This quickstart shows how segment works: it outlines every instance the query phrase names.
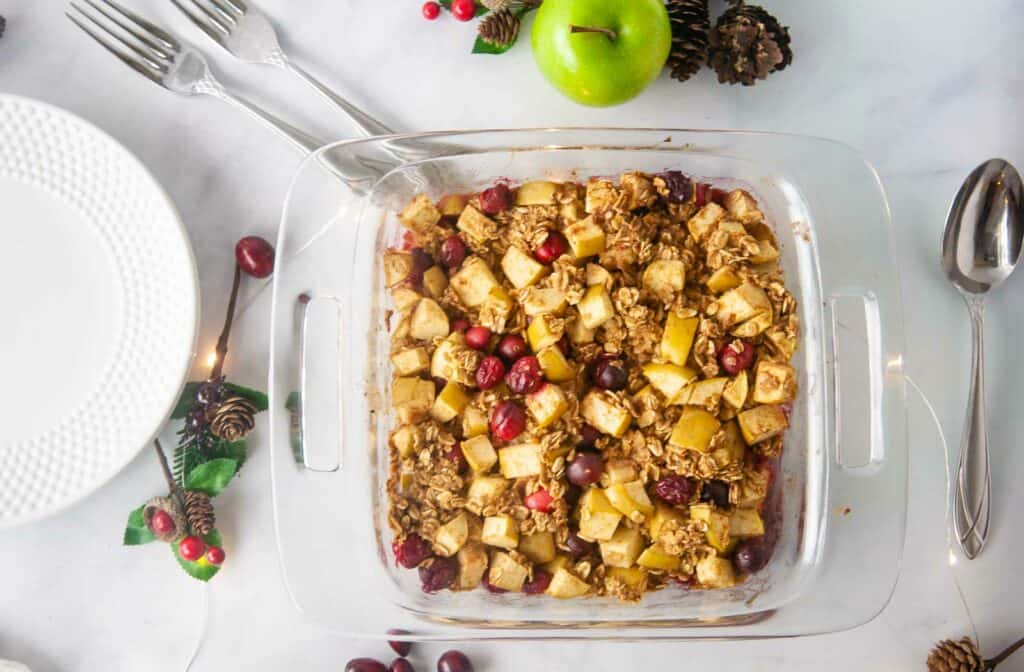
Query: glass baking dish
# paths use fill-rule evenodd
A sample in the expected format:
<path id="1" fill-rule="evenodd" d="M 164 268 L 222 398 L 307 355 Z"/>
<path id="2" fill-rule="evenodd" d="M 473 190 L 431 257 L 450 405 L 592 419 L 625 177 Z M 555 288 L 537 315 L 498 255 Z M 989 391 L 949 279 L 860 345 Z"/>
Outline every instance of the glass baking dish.
<path id="1" fill-rule="evenodd" d="M 895 586 L 904 538 L 907 485 L 903 315 L 888 206 L 876 173 L 853 149 L 832 141 L 784 134 L 666 129 L 577 128 L 430 133 L 341 142 L 321 149 L 304 162 L 293 182 L 283 212 L 274 282 L 270 376 L 273 496 L 278 549 L 287 588 L 303 619 L 350 636 L 380 637 L 389 628 L 405 628 L 416 639 L 682 639 L 780 637 L 832 632 L 863 624 L 882 611 Z M 640 604 L 622 604 L 612 598 L 561 601 L 545 596 L 495 595 L 485 592 L 422 594 L 415 572 L 394 567 L 386 518 L 387 435 L 390 427 L 387 297 L 380 263 L 383 250 L 401 240 L 396 213 L 413 195 L 476 191 L 496 180 L 577 179 L 632 170 L 656 172 L 674 168 L 721 187 L 741 186 L 753 192 L 777 233 L 787 283 L 799 302 L 803 334 L 795 359 L 802 391 L 794 407 L 781 466 L 782 531 L 772 562 L 744 584 L 725 591 L 667 590 L 649 593 Z"/>

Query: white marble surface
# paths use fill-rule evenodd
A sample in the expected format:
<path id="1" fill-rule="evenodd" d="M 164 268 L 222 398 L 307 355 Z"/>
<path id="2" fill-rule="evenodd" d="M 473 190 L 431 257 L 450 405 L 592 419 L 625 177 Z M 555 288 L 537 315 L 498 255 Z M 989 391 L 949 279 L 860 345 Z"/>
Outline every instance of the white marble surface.
<path id="1" fill-rule="evenodd" d="M 901 255 L 907 320 L 909 372 L 931 397 L 948 439 L 958 441 L 967 383 L 968 332 L 961 300 L 945 284 L 938 265 L 939 238 L 947 204 L 963 176 L 981 160 L 997 154 L 1024 166 L 1024 91 L 1019 44 L 1024 6 L 1014 0 L 956 1 L 767 2 L 792 28 L 798 56 L 791 68 L 752 89 L 718 86 L 709 71 L 682 87 L 664 77 L 636 100 L 613 109 L 589 110 L 568 102 L 540 81 L 526 43 L 500 59 L 469 56 L 470 29 L 449 19 L 430 25 L 419 17 L 418 0 L 262 0 L 299 56 L 395 128 L 406 130 L 576 124 L 762 129 L 836 137 L 860 149 L 879 170 L 891 200 Z M 161 487 L 159 469 L 146 451 L 111 483 L 72 510 L 38 524 L 0 533 L 0 657 L 23 661 L 36 670 L 183 670 L 202 631 L 207 633 L 194 670 L 339 670 L 352 655 L 387 656 L 383 644 L 348 641 L 298 624 L 284 594 L 273 546 L 267 453 L 258 428 L 252 439 L 252 461 L 219 506 L 220 526 L 230 541 L 228 567 L 207 590 L 178 572 L 163 548 L 124 549 L 118 544 L 125 513 Z M 201 353 L 213 346 L 229 284 L 231 246 L 241 234 L 256 233 L 273 239 L 283 195 L 299 158 L 288 146 L 215 101 L 178 99 L 132 74 L 81 35 L 63 18 L 64 0 L 0 0 L 9 32 L 0 42 L 0 91 L 35 97 L 67 108 L 104 128 L 139 156 L 173 197 L 193 238 L 203 290 Z M 479 669 L 643 669 L 818 670 L 825 661 L 833 670 L 921 670 L 930 640 L 968 632 L 968 621 L 945 558 L 942 445 L 922 405 L 910 401 L 912 479 L 905 570 L 890 607 L 873 623 L 850 632 L 797 640 L 751 643 L 470 645 Z M 991 302 L 988 338 L 990 435 L 994 452 L 994 524 L 990 546 L 979 560 L 955 568 L 988 655 L 1024 633 L 1024 592 L 1017 577 L 1024 546 L 1016 516 L 1024 504 L 1024 456 L 1014 441 L 1024 430 L 1015 392 L 1020 367 L 1016 335 L 1024 329 L 1024 279 L 1016 277 Z M 130 0 L 132 4 L 203 46 L 228 81 L 323 136 L 344 137 L 352 132 L 344 119 L 282 73 L 234 63 L 183 21 L 167 0 Z M 264 387 L 269 293 L 249 285 L 228 366 L 237 381 Z M 424 671 L 443 646 L 420 647 L 419 668 Z M 1024 670 L 1023 653 L 999 669 Z M 3 228 L 31 225 L 0 220 Z"/>

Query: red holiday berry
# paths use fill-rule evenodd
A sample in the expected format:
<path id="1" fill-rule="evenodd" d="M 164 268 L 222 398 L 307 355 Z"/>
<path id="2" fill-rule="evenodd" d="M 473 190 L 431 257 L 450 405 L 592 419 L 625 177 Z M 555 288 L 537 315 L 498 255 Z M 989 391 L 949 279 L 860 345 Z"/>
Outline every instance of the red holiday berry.
<path id="1" fill-rule="evenodd" d="M 497 354 L 505 360 L 505 362 L 511 364 L 528 352 L 528 347 L 525 340 L 521 336 L 513 334 L 509 334 L 502 337 L 497 346 L 496 350 Z"/>
<path id="2" fill-rule="evenodd" d="M 749 343 L 745 341 L 739 341 L 741 350 L 736 350 L 737 346 L 736 342 L 728 344 L 721 349 L 719 353 L 719 361 L 723 369 L 730 375 L 735 375 L 744 370 L 750 367 L 753 362 L 755 354 L 754 347 Z"/>
<path id="3" fill-rule="evenodd" d="M 410 653 L 412 646 L 412 642 L 406 641 L 389 640 L 388 645 L 400 656 L 405 657 Z M 393 629 L 388 629 L 387 634 L 396 635 L 406 635 L 410 634 L 408 631 L 400 629 Z"/>
<path id="4" fill-rule="evenodd" d="M 463 318 L 457 318 L 451 322 L 451 331 L 459 333 L 463 333 L 469 329 L 470 325 L 469 321 Z"/>
<path id="5" fill-rule="evenodd" d="M 552 231 L 548 235 L 544 242 L 537 248 L 533 251 L 533 256 L 539 261 L 546 264 L 550 264 L 569 250 L 569 245 L 567 240 L 563 234 L 557 231 Z"/>
<path id="6" fill-rule="evenodd" d="M 458 268 L 462 264 L 468 253 L 468 249 L 461 237 L 456 234 L 445 239 L 441 246 L 439 254 L 439 260 L 441 264 L 450 270 Z"/>
<path id="7" fill-rule="evenodd" d="M 655 483 L 654 488 L 655 495 L 667 503 L 679 506 L 685 505 L 689 502 L 696 490 L 696 485 L 692 480 L 686 477 L 677 475 L 670 475 L 662 478 Z"/>
<path id="8" fill-rule="evenodd" d="M 220 547 L 215 546 L 208 548 L 205 554 L 206 560 L 212 565 L 217 566 L 221 566 L 225 559 L 225 551 Z"/>
<path id="9" fill-rule="evenodd" d="M 494 186 L 482 191 L 480 195 L 480 199 L 481 209 L 487 214 L 493 215 L 502 212 L 511 208 L 514 202 L 514 197 L 512 191 L 506 184 L 499 183 Z M 454 12 L 454 1 L 453 3 L 453 14 Z"/>
<path id="10" fill-rule="evenodd" d="M 506 376 L 506 381 L 513 394 L 529 394 L 539 389 L 544 380 L 543 373 L 538 360 L 533 356 L 520 357 L 513 365 Z"/>
<path id="11" fill-rule="evenodd" d="M 418 570 L 422 588 L 424 592 L 432 593 L 450 587 L 457 574 L 458 566 L 455 558 L 447 558 L 437 557 L 428 565 L 420 566 Z"/>
<path id="12" fill-rule="evenodd" d="M 185 561 L 197 561 L 204 553 L 206 549 L 205 542 L 199 537 L 194 535 L 183 538 L 179 543 L 179 554 Z"/>
<path id="13" fill-rule="evenodd" d="M 476 10 L 475 0 L 453 0 L 451 4 L 451 13 L 458 21 L 468 21 L 474 18 Z"/>
<path id="14" fill-rule="evenodd" d="M 486 327 L 480 326 L 472 326 L 465 333 L 465 341 L 468 346 L 476 350 L 484 350 L 489 344 L 491 336 L 491 330 Z"/>
<path id="15" fill-rule="evenodd" d="M 526 415 L 522 406 L 511 400 L 502 400 L 494 408 L 490 421 L 491 433 L 497 438 L 506 442 L 514 439 L 526 429 Z"/>
<path id="16" fill-rule="evenodd" d="M 475 377 L 477 386 L 483 390 L 491 389 L 500 383 L 505 373 L 505 367 L 501 359 L 496 356 L 491 355 L 484 358 L 481 362 L 476 372 Z"/>
<path id="17" fill-rule="evenodd" d="M 397 564 L 408 569 L 414 568 L 432 555 L 431 549 L 428 543 L 421 537 L 415 533 L 407 536 L 403 541 L 396 541 L 392 544 Z"/>
<path id="18" fill-rule="evenodd" d="M 266 278 L 273 272 L 275 255 L 274 249 L 269 242 L 259 236 L 247 236 L 238 241 L 235 248 L 236 261 L 240 269 L 251 276 L 258 278 Z"/>
<path id="19" fill-rule="evenodd" d="M 425 19 L 433 21 L 440 15 L 441 7 L 437 2 L 429 1 L 422 4 L 422 13 Z"/>
<path id="20" fill-rule="evenodd" d="M 533 571 L 533 578 L 523 584 L 522 589 L 523 593 L 531 595 L 540 594 L 546 591 L 551 582 L 552 575 L 544 570 L 538 568 Z"/>
<path id="21" fill-rule="evenodd" d="M 529 495 L 523 500 L 526 507 L 532 510 L 544 513 L 548 513 L 552 511 L 554 499 L 546 490 L 541 489 Z"/>
<path id="22" fill-rule="evenodd" d="M 153 532 L 158 535 L 163 535 L 172 533 L 175 529 L 175 523 L 173 518 L 166 511 L 158 510 L 153 515 L 150 520 L 150 527 Z"/>

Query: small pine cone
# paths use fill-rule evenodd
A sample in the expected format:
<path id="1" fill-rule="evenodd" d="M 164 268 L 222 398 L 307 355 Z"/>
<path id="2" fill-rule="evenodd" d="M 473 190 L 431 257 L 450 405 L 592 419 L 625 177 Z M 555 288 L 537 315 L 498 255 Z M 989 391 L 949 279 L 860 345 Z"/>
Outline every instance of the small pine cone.
<path id="1" fill-rule="evenodd" d="M 253 429 L 255 422 L 254 418 L 257 411 L 256 407 L 248 400 L 239 396 L 231 396 L 226 399 L 215 408 L 210 419 L 210 430 L 216 437 L 229 441 L 235 441 L 244 437 Z"/>
<path id="2" fill-rule="evenodd" d="M 215 526 L 215 511 L 210 497 L 204 492 L 189 490 L 184 492 L 185 509 L 189 526 L 194 534 L 207 535 Z"/>
<path id="3" fill-rule="evenodd" d="M 177 500 L 172 497 L 152 497 L 143 507 L 143 519 L 148 529 L 160 540 L 166 542 L 171 542 L 185 535 L 186 527 L 186 521 L 185 516 Z M 154 515 L 159 511 L 164 511 L 169 515 L 174 523 L 173 529 L 164 533 L 157 533 L 152 527 L 151 522 Z"/>
<path id="4" fill-rule="evenodd" d="M 667 7 L 672 33 L 672 48 L 666 65 L 670 70 L 672 77 L 680 81 L 685 81 L 698 71 L 707 61 L 710 20 L 707 0 L 668 0 Z"/>
<path id="5" fill-rule="evenodd" d="M 927 659 L 927 668 L 929 672 L 981 672 L 985 667 L 985 662 L 975 644 L 970 638 L 964 637 L 958 641 L 944 640 L 934 646 Z"/>
<path id="6" fill-rule="evenodd" d="M 483 41 L 496 46 L 507 46 L 514 42 L 517 38 L 521 23 L 521 19 L 506 7 L 499 10 L 491 12 L 482 19 L 478 27 L 479 36 Z"/>
<path id="7" fill-rule="evenodd" d="M 709 65 L 717 72 L 720 83 L 752 85 L 759 79 L 764 79 L 771 73 L 784 69 L 793 60 L 788 28 L 780 25 L 777 19 L 760 7 L 741 3 L 727 9 L 718 20 L 709 37 L 710 46 Z"/>

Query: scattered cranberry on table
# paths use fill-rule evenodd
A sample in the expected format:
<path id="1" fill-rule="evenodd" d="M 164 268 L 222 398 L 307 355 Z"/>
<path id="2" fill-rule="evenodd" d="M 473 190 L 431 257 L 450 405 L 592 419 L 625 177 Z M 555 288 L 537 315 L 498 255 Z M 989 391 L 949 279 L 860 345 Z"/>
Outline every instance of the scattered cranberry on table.
<path id="1" fill-rule="evenodd" d="M 468 250 L 466 244 L 459 235 L 452 235 L 445 239 L 442 244 L 439 253 L 439 262 L 449 270 L 457 269 L 463 262 L 468 254 Z"/>
<path id="2" fill-rule="evenodd" d="M 530 595 L 540 594 L 547 590 L 552 578 L 551 574 L 544 570 L 536 568 L 533 573 L 533 578 L 523 583 L 522 590 L 523 593 Z"/>
<path id="3" fill-rule="evenodd" d="M 418 571 L 422 586 L 423 592 L 432 593 L 450 587 L 457 574 L 458 568 L 457 561 L 453 558 L 435 557 L 431 563 L 419 566 Z"/>
<path id="4" fill-rule="evenodd" d="M 579 536 L 577 533 L 573 532 L 567 537 L 566 544 L 570 554 L 575 560 L 581 559 L 593 553 L 595 548 L 594 543 L 586 540 Z"/>
<path id="5" fill-rule="evenodd" d="M 500 383 L 506 371 L 504 364 L 499 357 L 492 355 L 483 358 L 476 372 L 475 377 L 477 385 L 480 389 L 485 390 L 491 389 Z"/>
<path id="6" fill-rule="evenodd" d="M 554 499 L 547 490 L 541 489 L 529 495 L 524 500 L 524 504 L 528 509 L 544 513 L 551 512 Z"/>
<path id="7" fill-rule="evenodd" d="M 566 469 L 566 476 L 571 483 L 583 487 L 596 483 L 604 472 L 604 463 L 602 459 L 597 453 L 588 451 L 579 451 L 575 456 Z"/>
<path id="8" fill-rule="evenodd" d="M 491 335 L 491 330 L 483 326 L 473 326 L 466 330 L 464 335 L 466 344 L 471 348 L 478 350 L 483 350 L 489 346 Z"/>
<path id="9" fill-rule="evenodd" d="M 480 195 L 480 200 L 481 208 L 484 213 L 491 215 L 497 214 L 511 208 L 514 202 L 514 197 L 512 191 L 506 184 L 499 183 L 494 186 L 483 190 Z M 454 3 L 453 1 L 453 14 L 454 12 Z"/>
<path id="10" fill-rule="evenodd" d="M 224 550 L 220 547 L 214 546 L 207 549 L 205 555 L 206 560 L 212 565 L 220 567 L 225 560 L 226 556 Z"/>
<path id="11" fill-rule="evenodd" d="M 542 263 L 547 264 L 551 264 L 561 256 L 569 251 L 569 243 L 563 234 L 557 231 L 551 231 L 542 244 L 534 250 L 533 256 Z"/>
<path id="12" fill-rule="evenodd" d="M 393 660 L 387 669 L 387 672 L 415 672 L 415 669 L 411 663 L 405 658 L 398 658 Z"/>
<path id="13" fill-rule="evenodd" d="M 505 362 L 511 364 L 528 352 L 528 347 L 525 340 L 521 336 L 513 334 L 509 334 L 502 337 L 497 346 L 496 350 L 497 354 L 505 360 Z"/>
<path id="14" fill-rule="evenodd" d="M 684 476 L 676 475 L 669 475 L 658 480 L 654 486 L 654 492 L 657 497 L 670 504 L 680 506 L 687 504 L 689 502 L 696 490 L 696 485 L 692 480 Z"/>
<path id="15" fill-rule="evenodd" d="M 257 236 L 248 236 L 240 239 L 236 244 L 235 250 L 236 262 L 241 270 L 251 276 L 258 278 L 267 278 L 273 271 L 275 255 L 274 249 L 270 243 L 261 237 Z"/>
<path id="16" fill-rule="evenodd" d="M 175 523 L 170 514 L 162 510 L 157 510 L 152 516 L 150 520 L 150 526 L 153 532 L 158 535 L 168 535 L 174 531 L 175 527 Z"/>
<path id="17" fill-rule="evenodd" d="M 432 553 L 429 545 L 423 538 L 416 534 L 411 534 L 401 541 L 396 541 L 392 544 L 397 564 L 408 569 L 413 569 L 433 554 Z"/>
<path id="18" fill-rule="evenodd" d="M 524 431 L 526 426 L 526 416 L 524 408 L 516 402 L 511 400 L 501 400 L 494 408 L 490 421 L 490 428 L 493 435 L 503 441 L 511 441 Z"/>
<path id="19" fill-rule="evenodd" d="M 718 480 L 710 480 L 704 482 L 702 488 L 700 498 L 701 502 L 710 502 L 723 509 L 729 507 L 729 483 Z"/>
<path id="20" fill-rule="evenodd" d="M 729 343 L 722 348 L 719 353 L 719 361 L 723 369 L 730 375 L 735 375 L 750 367 L 753 362 L 755 354 L 754 347 L 749 343 L 745 341 L 740 341 L 742 344 L 742 350 L 737 351 L 734 343 Z"/>
<path id="21" fill-rule="evenodd" d="M 388 643 L 391 648 L 400 656 L 405 657 L 410 653 L 412 646 L 412 641 L 405 641 L 389 640 Z M 387 634 L 396 635 L 406 635 L 410 634 L 407 630 L 392 628 L 387 631 Z"/>
<path id="22" fill-rule="evenodd" d="M 624 389 L 628 383 L 628 375 L 621 359 L 615 358 L 602 358 L 595 364 L 593 375 L 593 381 L 596 386 L 600 388 L 612 391 L 618 391 Z"/>
<path id="23" fill-rule="evenodd" d="M 422 4 L 422 13 L 425 19 L 432 21 L 438 18 L 440 14 L 441 8 L 440 3 L 429 1 Z"/>
<path id="24" fill-rule="evenodd" d="M 345 664 L 344 672 L 388 672 L 384 664 L 376 660 L 364 657 L 350 660 Z"/>
<path id="25" fill-rule="evenodd" d="M 443 654 L 438 660 L 437 665 L 437 672 L 473 672 L 474 669 L 468 657 L 463 653 L 457 650 L 449 650 Z"/>
<path id="26" fill-rule="evenodd" d="M 197 561 L 204 553 L 206 549 L 205 543 L 199 536 L 187 536 L 180 541 L 178 549 L 180 556 L 187 561 Z"/>
<path id="27" fill-rule="evenodd" d="M 533 356 L 524 356 L 515 361 L 506 376 L 506 381 L 513 394 L 528 394 L 536 391 L 544 381 L 543 372 L 537 358 Z"/>

